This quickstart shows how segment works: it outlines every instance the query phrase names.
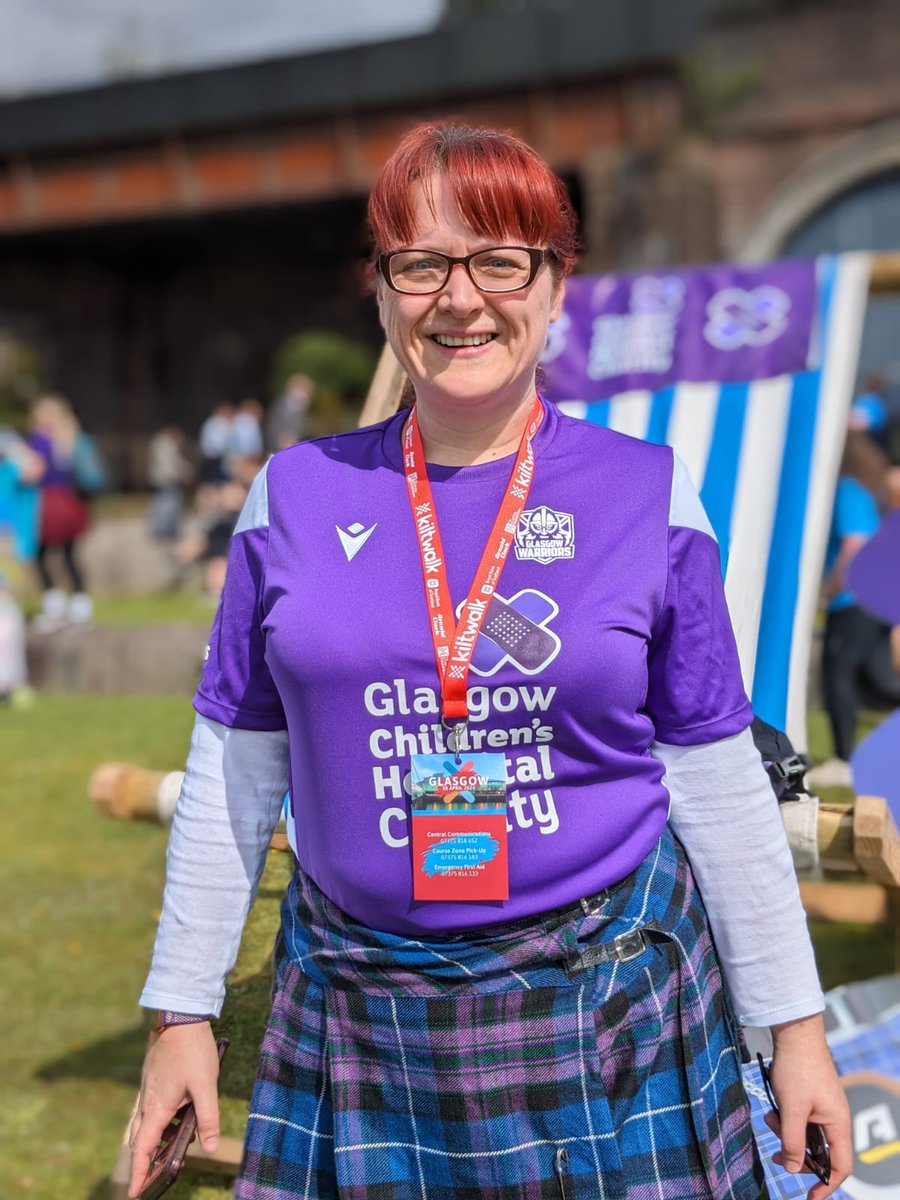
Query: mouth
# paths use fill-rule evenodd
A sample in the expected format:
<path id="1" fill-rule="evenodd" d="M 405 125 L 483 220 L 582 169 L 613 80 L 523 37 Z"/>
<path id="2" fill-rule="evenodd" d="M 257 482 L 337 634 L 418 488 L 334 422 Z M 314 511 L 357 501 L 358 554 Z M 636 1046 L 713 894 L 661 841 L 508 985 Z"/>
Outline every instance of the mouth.
<path id="1" fill-rule="evenodd" d="M 483 333 L 455 336 L 438 333 L 431 335 L 431 340 L 441 346 L 448 348 L 479 347 L 492 341 L 498 336 L 494 333 Z"/>

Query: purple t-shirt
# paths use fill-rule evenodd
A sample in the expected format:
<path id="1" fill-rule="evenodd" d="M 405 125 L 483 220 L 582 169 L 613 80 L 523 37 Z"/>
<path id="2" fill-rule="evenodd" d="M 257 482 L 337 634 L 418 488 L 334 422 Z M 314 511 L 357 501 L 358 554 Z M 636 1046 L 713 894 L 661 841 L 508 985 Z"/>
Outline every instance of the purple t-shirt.
<path id="1" fill-rule="evenodd" d="M 402 413 L 372 428 L 296 445 L 274 456 L 255 482 L 233 538 L 225 586 L 195 704 L 199 713 L 231 727 L 289 731 L 293 816 L 300 865 L 338 906 L 369 926 L 404 933 L 432 933 L 508 921 L 573 902 L 623 878 L 645 857 L 661 833 L 669 809 L 661 764 L 648 753 L 653 740 L 685 745 L 710 742 L 741 731 L 752 720 L 723 593 L 718 549 L 696 492 L 672 451 L 572 419 L 549 405 L 534 442 L 536 465 L 532 488 L 498 590 L 501 603 L 490 612 L 473 654 L 469 683 L 469 749 L 504 752 L 508 766 L 510 897 L 506 902 L 413 902 L 406 779 L 411 752 L 441 753 L 440 696 L 414 527 L 401 460 Z M 452 598 L 459 607 L 467 593 L 514 461 L 512 457 L 468 468 L 429 467 Z"/>

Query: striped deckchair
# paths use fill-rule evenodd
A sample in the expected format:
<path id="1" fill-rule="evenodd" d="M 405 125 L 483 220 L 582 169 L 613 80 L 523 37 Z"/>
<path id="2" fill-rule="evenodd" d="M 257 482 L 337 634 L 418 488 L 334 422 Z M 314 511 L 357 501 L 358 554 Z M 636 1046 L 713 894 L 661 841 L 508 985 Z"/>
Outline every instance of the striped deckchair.
<path id="1" fill-rule="evenodd" d="M 746 266 L 723 265 L 638 275 L 575 276 L 569 283 L 563 314 L 552 330 L 543 361 L 543 392 L 567 412 L 633 436 L 672 446 L 684 461 L 699 490 L 720 545 L 726 594 L 737 638 L 745 684 L 757 714 L 787 733 L 800 751 L 806 748 L 806 692 L 811 640 L 835 484 L 854 381 L 869 275 L 869 256 L 856 254 Z"/>

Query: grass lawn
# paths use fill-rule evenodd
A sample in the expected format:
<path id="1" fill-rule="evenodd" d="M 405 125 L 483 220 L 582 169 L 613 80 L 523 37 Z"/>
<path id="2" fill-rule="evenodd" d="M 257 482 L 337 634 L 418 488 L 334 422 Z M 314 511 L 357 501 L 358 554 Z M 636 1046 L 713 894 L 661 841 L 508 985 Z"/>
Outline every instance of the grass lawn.
<path id="1" fill-rule="evenodd" d="M 166 831 L 154 825 L 104 820 L 84 795 L 87 779 L 98 762 L 115 759 L 168 770 L 184 762 L 192 717 L 188 702 L 179 698 L 92 697 L 42 696 L 33 710 L 0 712 L 0 799 L 5 834 L 0 862 L 0 895 L 6 917 L 0 939 L 0 1007 L 5 1017 L 0 1053 L 0 1197 L 42 1200 L 106 1200 L 109 1176 L 136 1092 L 149 1019 L 135 1004 L 149 961 L 163 882 Z M 287 878 L 288 856 L 273 854 L 247 934 L 220 1027 L 232 1042 L 222 1075 L 224 1133 L 241 1134 L 265 1016 L 269 983 L 268 964 L 279 899 Z M 194 1175 L 171 1190 L 172 1200 L 221 1200 L 228 1192 L 217 1180 L 203 1183 Z"/>
<path id="2" fill-rule="evenodd" d="M 42 695 L 29 711 L 0 710 L 0 799 L 5 835 L 0 856 L 1 901 L 6 915 L 0 945 L 0 1007 L 5 1019 L 0 1051 L 0 1198 L 46 1200 L 106 1200 L 109 1176 L 136 1092 L 149 1019 L 135 1005 L 147 969 L 162 889 L 166 832 L 152 825 L 104 820 L 84 796 L 89 773 L 102 761 L 121 760 L 160 769 L 174 769 L 183 763 L 192 717 L 187 701 L 177 697 L 94 697 Z M 220 1027 L 232 1043 L 222 1074 L 223 1133 L 241 1133 L 267 1008 L 271 944 L 289 865 L 287 855 L 272 854 L 246 935 Z M 891 930 L 832 925 L 814 931 L 826 986 L 893 970 Z M 218 1181 L 188 1175 L 168 1195 L 175 1200 L 223 1200 L 229 1189 Z M 822 737 L 821 723 L 813 723 L 814 738 Z"/>

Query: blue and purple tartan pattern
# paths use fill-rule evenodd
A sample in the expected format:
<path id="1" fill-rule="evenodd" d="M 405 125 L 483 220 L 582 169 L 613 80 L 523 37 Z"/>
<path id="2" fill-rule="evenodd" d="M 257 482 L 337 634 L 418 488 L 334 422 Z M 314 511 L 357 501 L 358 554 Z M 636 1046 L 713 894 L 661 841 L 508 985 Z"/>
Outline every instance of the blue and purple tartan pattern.
<path id="1" fill-rule="evenodd" d="M 645 863 L 594 906 L 443 939 L 415 939 L 367 929 L 346 917 L 307 879 L 296 876 L 286 896 L 276 961 L 274 1001 L 251 1105 L 243 1165 L 234 1195 L 239 1200 L 588 1200 L 757 1200 L 762 1183 L 735 1041 L 707 923 L 682 851 L 667 831 Z M 585 965 L 592 951 L 637 928 L 652 930 L 656 939 L 631 961 Z"/>

